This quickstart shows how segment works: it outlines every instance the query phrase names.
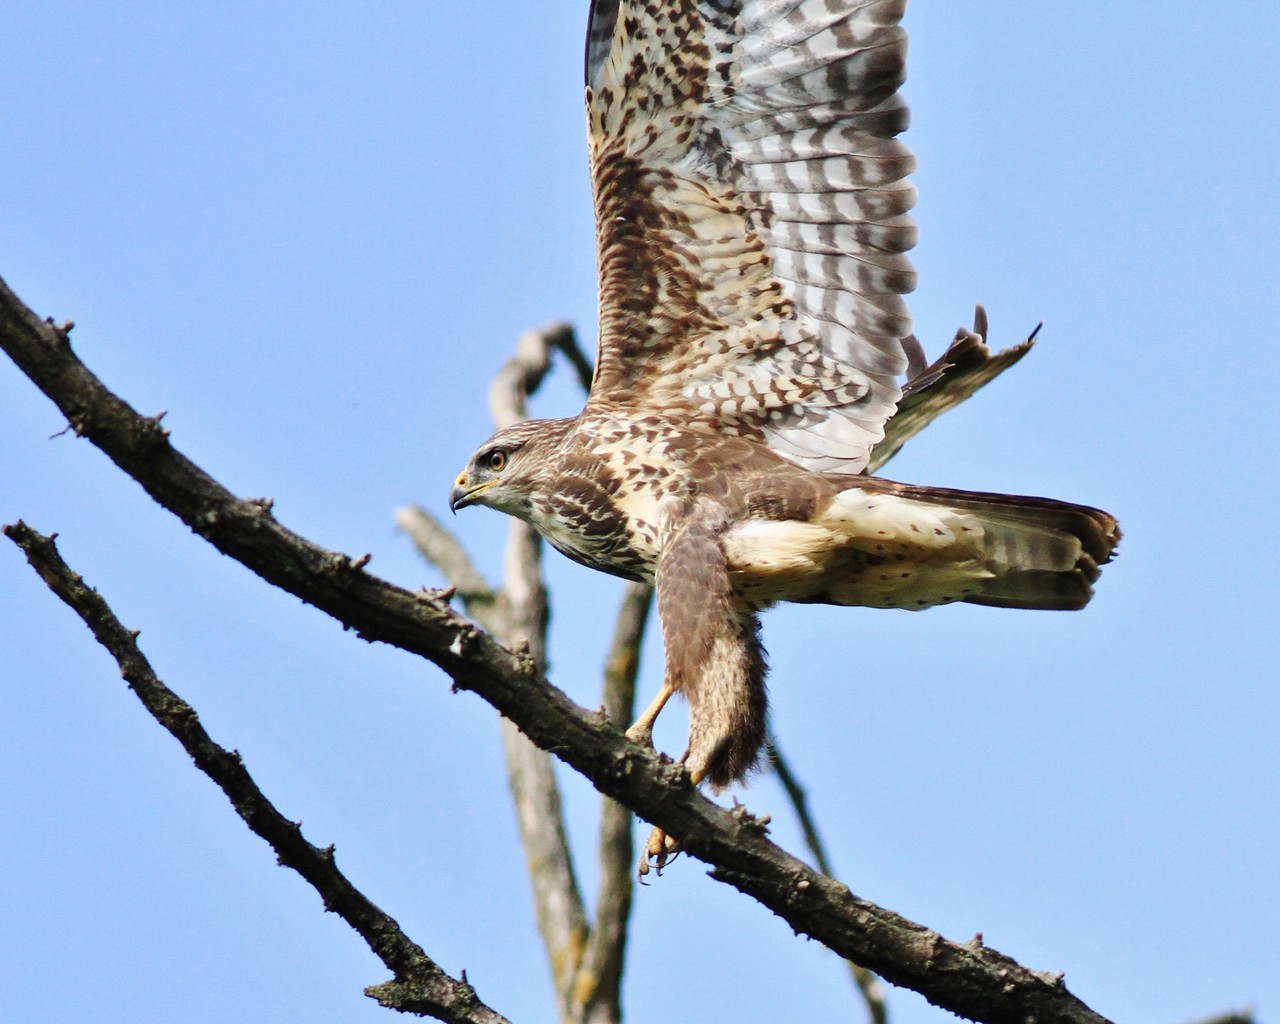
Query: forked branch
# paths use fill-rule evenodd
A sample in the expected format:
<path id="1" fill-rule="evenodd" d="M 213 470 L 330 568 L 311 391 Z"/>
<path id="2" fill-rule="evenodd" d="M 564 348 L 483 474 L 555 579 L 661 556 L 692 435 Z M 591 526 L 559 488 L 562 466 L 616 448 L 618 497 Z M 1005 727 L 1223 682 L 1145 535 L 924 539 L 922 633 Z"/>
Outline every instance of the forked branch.
<path id="1" fill-rule="evenodd" d="M 121 673 L 148 712 L 179 741 L 198 767 L 219 786 L 250 829 L 271 845 L 281 864 L 295 870 L 318 891 L 326 909 L 343 918 L 394 974 L 394 981 L 366 990 L 386 1006 L 432 1016 L 452 1024 L 509 1024 L 507 1019 L 483 1003 L 467 980 L 452 978 L 406 936 L 396 921 L 375 905 L 337 869 L 333 847 L 317 848 L 303 836 L 299 824 L 284 817 L 254 782 L 239 754 L 217 745 L 204 729 L 193 709 L 158 678 L 136 642 L 137 632 L 124 627 L 104 599 L 64 562 L 51 536 L 46 538 L 20 521 L 2 530 L 26 555 L 28 561 L 52 591 L 81 618 L 120 667 Z"/>
<path id="2" fill-rule="evenodd" d="M 563 819 L 560 792 L 549 755 L 529 741 L 505 718 L 502 727 L 507 774 L 534 897 L 536 921 L 549 960 L 561 1024 L 614 1024 L 621 1020 L 621 978 L 632 882 L 629 863 L 621 873 L 616 862 L 622 849 L 630 860 L 630 813 L 605 797 L 600 828 L 601 881 L 595 922 L 590 922 L 574 870 Z M 405 508 L 397 511 L 397 522 L 413 538 L 421 554 L 439 570 L 462 598 L 466 610 L 508 647 L 522 645 L 541 671 L 545 670 L 548 606 L 540 559 L 541 541 L 527 524 L 513 519 L 509 524 L 501 590 L 486 586 L 456 538 L 424 508 Z M 585 390 L 590 384 L 591 367 L 570 326 L 558 323 L 520 335 L 513 355 L 501 366 L 490 388 L 490 410 L 497 429 L 526 418 L 528 400 L 550 369 L 553 352 L 560 351 L 575 369 Z M 628 672 L 618 672 L 614 663 L 625 658 L 615 653 L 606 667 L 606 699 L 614 723 L 631 713 L 627 687 L 634 693 L 634 655 Z M 635 617 L 633 603 L 624 603 L 615 646 L 638 648 L 644 617 Z"/>

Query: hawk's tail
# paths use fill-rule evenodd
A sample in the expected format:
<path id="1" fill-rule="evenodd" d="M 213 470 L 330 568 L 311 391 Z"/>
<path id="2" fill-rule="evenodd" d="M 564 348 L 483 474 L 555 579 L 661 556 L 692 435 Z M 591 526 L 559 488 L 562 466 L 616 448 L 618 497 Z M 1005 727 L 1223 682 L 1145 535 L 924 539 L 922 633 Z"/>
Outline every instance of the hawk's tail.
<path id="1" fill-rule="evenodd" d="M 1002 607 L 1037 609 L 1078 609 L 1088 604 L 1100 565 L 1110 560 L 1121 535 L 1115 518 L 1097 509 L 1049 499 L 906 485 L 871 477 L 842 479 L 843 487 L 809 525 L 791 528 L 796 563 L 818 571 L 786 577 L 786 587 L 779 587 L 766 577 L 759 585 L 764 598 L 917 609 L 958 601 Z M 760 562 L 759 556 L 750 551 L 739 561 Z"/>
<path id="2" fill-rule="evenodd" d="M 1100 567 L 1112 558 L 1121 535 L 1116 518 L 1098 509 L 1052 499 L 901 485 L 894 489 L 898 496 L 954 513 L 946 525 L 957 530 L 981 571 L 958 599 L 971 603 L 1013 608 L 1074 610 L 1087 605 Z"/>

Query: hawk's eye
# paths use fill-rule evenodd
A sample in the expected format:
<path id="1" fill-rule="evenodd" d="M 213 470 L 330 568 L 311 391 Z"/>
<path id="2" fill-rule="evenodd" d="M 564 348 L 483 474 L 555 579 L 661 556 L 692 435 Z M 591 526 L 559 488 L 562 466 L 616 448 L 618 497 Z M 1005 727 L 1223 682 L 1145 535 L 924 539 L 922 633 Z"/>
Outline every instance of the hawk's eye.
<path id="1" fill-rule="evenodd" d="M 487 466 L 491 471 L 500 472 L 506 467 L 508 459 L 507 453 L 503 450 L 497 449 L 490 453 L 485 460 Z"/>

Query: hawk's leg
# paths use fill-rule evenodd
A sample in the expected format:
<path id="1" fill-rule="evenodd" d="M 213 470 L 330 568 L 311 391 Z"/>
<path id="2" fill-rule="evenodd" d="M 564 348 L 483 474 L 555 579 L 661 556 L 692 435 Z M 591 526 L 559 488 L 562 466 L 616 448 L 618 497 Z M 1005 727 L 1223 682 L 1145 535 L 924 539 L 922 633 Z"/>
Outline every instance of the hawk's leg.
<path id="1" fill-rule="evenodd" d="M 656 697 L 644 712 L 625 733 L 628 739 L 643 746 L 653 749 L 652 730 L 657 718 L 668 701 L 675 694 L 675 688 L 665 682 Z"/>
<path id="2" fill-rule="evenodd" d="M 674 515 L 658 562 L 656 581 L 658 608 L 666 650 L 666 666 L 663 692 L 632 730 L 638 733 L 648 728 L 671 693 L 682 692 L 689 702 L 689 745 L 682 759 L 695 785 L 707 779 L 717 790 L 743 777 L 756 763 L 764 741 L 766 701 L 764 684 L 765 664 L 754 611 L 733 589 L 720 536 L 730 524 L 721 507 L 703 503 Z M 678 845 L 660 829 L 655 829 L 645 845 L 639 868 L 644 875 L 651 864 L 661 870 Z"/>
<path id="3" fill-rule="evenodd" d="M 632 742 L 654 749 L 652 734 L 653 725 L 664 707 L 676 691 L 669 683 L 665 681 L 657 696 L 625 734 Z M 643 876 L 648 873 L 650 860 L 654 861 L 659 872 L 676 850 L 676 844 L 660 829 L 654 828 L 645 844 L 637 869 L 639 875 Z"/>

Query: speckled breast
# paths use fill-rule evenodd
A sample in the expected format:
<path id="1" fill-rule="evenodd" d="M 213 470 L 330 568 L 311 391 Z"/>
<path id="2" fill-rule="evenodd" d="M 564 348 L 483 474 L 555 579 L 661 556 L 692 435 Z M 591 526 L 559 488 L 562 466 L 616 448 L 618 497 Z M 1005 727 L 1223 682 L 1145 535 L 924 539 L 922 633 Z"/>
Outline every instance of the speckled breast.
<path id="1" fill-rule="evenodd" d="M 688 486 L 682 459 L 672 457 L 668 439 L 658 440 L 658 431 L 646 429 L 646 423 L 610 418 L 581 425 L 562 456 L 555 489 L 535 499 L 533 524 L 550 544 L 569 557 L 592 568 L 629 579 L 653 583 L 660 548 L 660 536 L 667 507 L 682 496 Z"/>

